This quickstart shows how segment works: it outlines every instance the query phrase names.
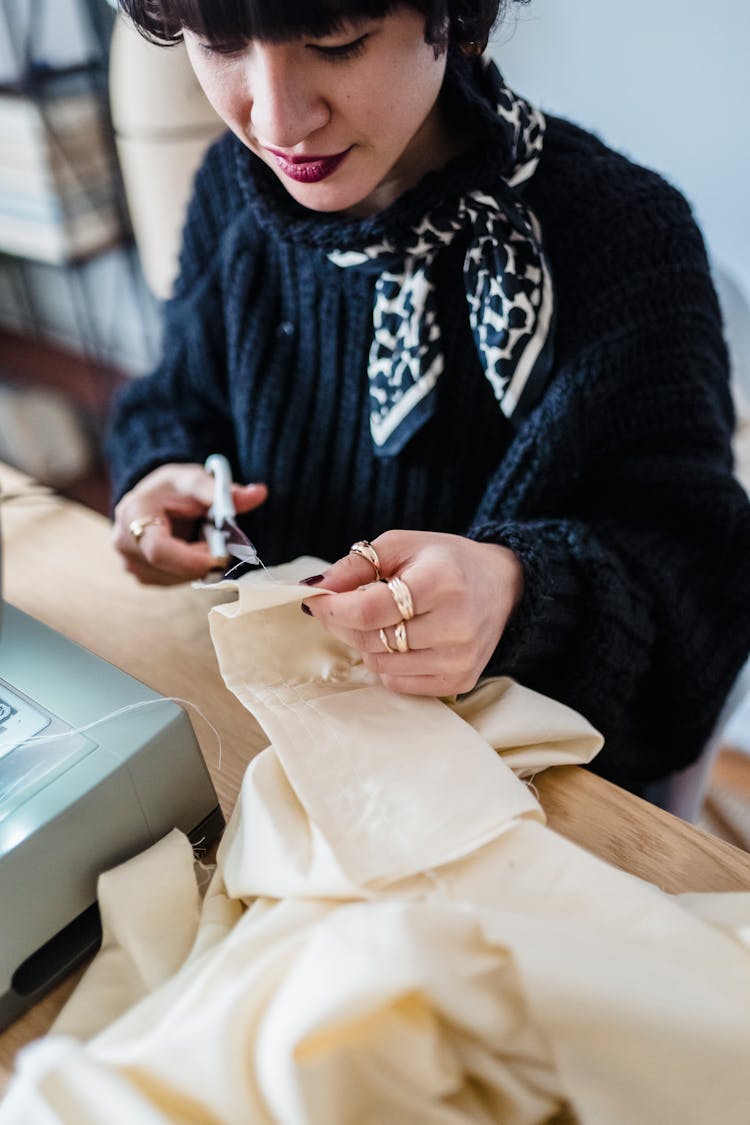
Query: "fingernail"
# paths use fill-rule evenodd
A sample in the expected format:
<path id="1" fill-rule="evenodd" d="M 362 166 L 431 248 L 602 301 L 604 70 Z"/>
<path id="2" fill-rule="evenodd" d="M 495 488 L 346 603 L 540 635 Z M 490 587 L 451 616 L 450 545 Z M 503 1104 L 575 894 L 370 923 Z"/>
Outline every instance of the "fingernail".
<path id="1" fill-rule="evenodd" d="M 323 574 L 318 574 L 301 580 L 301 584 L 312 586 L 319 584 L 323 580 L 324 576 Z"/>
<path id="2" fill-rule="evenodd" d="M 312 612 L 308 605 L 304 603 L 300 603 L 300 607 L 303 613 L 309 616 L 313 616 Z"/>

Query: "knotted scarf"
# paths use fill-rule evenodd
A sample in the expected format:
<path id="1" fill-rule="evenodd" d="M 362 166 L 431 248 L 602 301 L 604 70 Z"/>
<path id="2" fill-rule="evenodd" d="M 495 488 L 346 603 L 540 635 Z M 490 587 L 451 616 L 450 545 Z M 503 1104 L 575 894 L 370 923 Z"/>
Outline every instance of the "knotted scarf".
<path id="1" fill-rule="evenodd" d="M 510 155 L 496 189 L 470 191 L 448 207 L 432 209 L 400 242 L 383 241 L 358 250 L 333 250 L 327 257 L 338 266 L 376 273 L 372 339 L 368 367 L 371 431 L 376 452 L 384 457 L 398 453 L 435 410 L 434 389 L 445 368 L 434 280 L 435 259 L 442 248 L 468 227 L 470 240 L 462 267 L 471 328 L 485 374 L 504 415 L 516 425 L 538 399 L 550 367 L 554 301 L 552 281 L 538 221 L 523 199 L 519 188 L 534 175 L 541 155 L 546 124 L 544 115 L 508 88 L 494 64 L 486 59 L 482 78 L 506 139 Z"/>

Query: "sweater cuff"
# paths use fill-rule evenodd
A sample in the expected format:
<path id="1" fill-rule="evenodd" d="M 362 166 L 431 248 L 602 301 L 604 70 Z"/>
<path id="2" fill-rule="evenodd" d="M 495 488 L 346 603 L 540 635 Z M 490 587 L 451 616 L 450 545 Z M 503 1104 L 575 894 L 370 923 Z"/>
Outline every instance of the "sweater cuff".
<path id="1" fill-rule="evenodd" d="M 555 550 L 537 525 L 518 522 L 508 522 L 500 524 L 481 524 L 471 528 L 467 536 L 478 542 L 491 542 L 511 549 L 522 564 L 524 575 L 524 592 L 486 669 L 486 673 L 492 675 L 509 675 L 521 679 L 527 676 L 527 670 L 538 667 L 540 663 L 558 658 L 577 628 L 581 589 L 573 558 L 560 542 Z"/>

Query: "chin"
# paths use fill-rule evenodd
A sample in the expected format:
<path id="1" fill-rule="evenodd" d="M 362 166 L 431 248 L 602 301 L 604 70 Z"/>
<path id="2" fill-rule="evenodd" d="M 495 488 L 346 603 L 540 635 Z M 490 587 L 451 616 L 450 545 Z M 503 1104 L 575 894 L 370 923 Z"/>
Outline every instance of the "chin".
<path id="1" fill-rule="evenodd" d="M 308 209 L 324 213 L 354 209 L 365 201 L 372 189 L 368 186 L 359 191 L 353 187 L 323 183 L 312 185 L 304 185 L 296 184 L 285 178 L 281 182 L 289 194 L 300 204 Z"/>
<path id="2" fill-rule="evenodd" d="M 312 193 L 308 191 L 299 192 L 294 190 L 289 190 L 288 185 L 284 184 L 288 192 L 300 205 L 312 211 L 323 213 L 331 213 L 346 210 L 355 204 L 350 201 L 348 197 L 343 197 L 338 193 L 328 194 L 324 196 L 318 193 Z"/>

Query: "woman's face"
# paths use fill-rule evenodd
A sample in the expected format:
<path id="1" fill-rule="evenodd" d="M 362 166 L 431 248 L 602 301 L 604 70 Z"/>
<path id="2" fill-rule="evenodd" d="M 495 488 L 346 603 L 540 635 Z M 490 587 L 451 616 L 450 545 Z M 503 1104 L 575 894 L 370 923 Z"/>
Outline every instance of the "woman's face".
<path id="1" fill-rule="evenodd" d="M 185 43 L 194 71 L 213 107 L 240 140 L 265 162 L 299 204 L 317 211 L 347 210 L 361 216 L 381 211 L 428 170 L 441 165 L 452 149 L 441 123 L 437 100 L 445 68 L 445 54 L 438 56 L 424 38 L 425 17 L 407 6 L 381 18 L 347 23 L 340 31 L 321 39 L 300 38 L 277 43 L 254 40 L 244 44 L 207 44 L 186 30 Z"/>

